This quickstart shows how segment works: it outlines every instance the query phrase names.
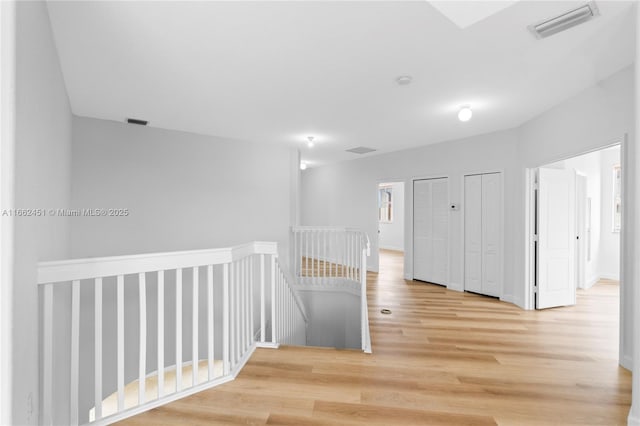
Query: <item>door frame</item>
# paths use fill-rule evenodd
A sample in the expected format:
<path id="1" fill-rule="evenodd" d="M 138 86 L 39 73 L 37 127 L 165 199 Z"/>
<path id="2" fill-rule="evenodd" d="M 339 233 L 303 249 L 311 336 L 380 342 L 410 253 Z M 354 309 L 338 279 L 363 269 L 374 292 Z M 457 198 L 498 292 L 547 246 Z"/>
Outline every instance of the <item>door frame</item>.
<path id="1" fill-rule="evenodd" d="M 586 206 L 587 176 L 579 172 L 576 172 L 576 233 L 579 238 L 576 243 L 576 289 L 585 288 L 583 285 L 586 278 L 586 261 L 587 247 L 585 238 L 586 236 Z M 579 184 L 578 182 L 584 179 L 584 194 L 580 194 Z M 583 209 L 580 209 L 580 204 L 584 204 Z M 583 276 L 584 280 L 581 280 L 581 275 Z M 579 196 L 584 195 L 584 197 Z"/>
<path id="2" fill-rule="evenodd" d="M 620 146 L 620 163 L 622 167 L 622 184 L 621 193 L 623 202 L 622 229 L 628 229 L 629 217 L 625 214 L 629 204 L 629 194 L 626 190 L 626 185 L 628 181 L 628 172 L 629 165 L 628 160 L 629 141 L 628 134 L 624 133 L 623 135 L 607 142 L 598 147 L 575 153 L 569 153 L 559 158 L 552 158 L 547 160 L 542 164 L 538 164 L 534 167 L 529 167 L 524 169 L 525 209 L 525 259 L 524 272 L 525 276 L 524 309 L 529 310 L 535 310 L 535 272 L 536 268 L 535 261 L 535 222 L 536 214 L 535 193 L 537 189 L 537 169 L 545 165 L 602 150 L 618 145 Z M 632 364 L 632 358 L 623 356 L 626 343 L 624 330 L 632 325 L 625 321 L 624 290 L 627 279 L 625 268 L 626 249 L 628 236 L 626 232 L 620 232 L 620 262 L 619 269 L 620 273 L 619 322 L 619 364 L 625 368 L 630 369 Z"/>
<path id="3" fill-rule="evenodd" d="M 16 4 L 14 0 L 0 1 L 0 77 L 0 127 L 1 131 L 0 144 L 0 210 L 14 208 L 15 144 L 15 114 L 16 106 L 15 102 L 16 42 Z M 0 408 L 0 424 L 11 424 L 14 396 L 12 390 L 13 385 L 12 368 L 12 329 L 14 249 L 14 217 L 5 215 L 0 222 L 0 349 Z"/>
<path id="4" fill-rule="evenodd" d="M 406 276 L 407 264 L 407 250 L 408 245 L 407 240 L 407 231 L 409 218 L 408 213 L 408 208 L 409 202 L 407 197 L 408 189 L 407 190 L 408 182 L 406 178 L 390 178 L 386 179 L 377 179 L 375 189 L 376 199 L 377 201 L 379 186 L 384 183 L 403 183 L 404 187 L 404 229 L 403 231 L 404 249 L 403 276 Z M 377 250 L 375 270 L 377 272 L 379 271 L 380 263 L 380 258 L 379 254 L 380 248 L 380 243 L 378 209 L 378 205 L 376 200 L 376 231 L 374 235 L 375 246 Z M 371 265 L 367 268 L 371 271 Z"/>
<path id="5" fill-rule="evenodd" d="M 464 202 L 465 196 L 465 178 L 468 176 L 500 173 L 500 186 L 501 202 L 499 207 L 500 215 L 500 220 L 502 224 L 500 238 L 502 243 L 500 255 L 500 272 L 501 279 L 499 300 L 514 304 L 514 295 L 504 295 L 504 271 L 505 231 L 505 215 L 504 211 L 505 201 L 505 170 L 500 168 L 498 169 L 485 169 L 481 171 L 476 170 L 462 173 L 461 178 L 461 198 L 460 203 L 461 223 L 460 247 L 462 248 L 462 261 L 460 267 L 461 282 L 459 291 L 465 291 L 465 209 L 466 207 Z"/>
<path id="6" fill-rule="evenodd" d="M 405 181 L 405 269 L 404 278 L 408 280 L 413 280 L 414 270 L 414 185 L 415 181 L 422 180 L 447 179 L 447 197 L 450 203 L 451 197 L 451 174 L 435 174 L 433 175 L 423 175 L 415 176 L 409 179 L 410 186 Z M 450 215 L 451 211 L 449 210 L 448 226 L 447 263 L 447 282 L 445 286 L 447 289 L 458 290 L 451 283 L 451 220 Z"/>

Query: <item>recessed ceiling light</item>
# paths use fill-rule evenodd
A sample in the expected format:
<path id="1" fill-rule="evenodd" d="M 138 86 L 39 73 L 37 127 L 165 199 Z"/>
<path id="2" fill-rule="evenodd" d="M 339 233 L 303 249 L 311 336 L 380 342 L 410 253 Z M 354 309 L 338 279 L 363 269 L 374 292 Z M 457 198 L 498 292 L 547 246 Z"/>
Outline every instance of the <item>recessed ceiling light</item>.
<path id="1" fill-rule="evenodd" d="M 458 113 L 458 117 L 460 121 L 465 122 L 469 121 L 472 117 L 473 113 L 470 106 L 462 106 L 459 111 Z"/>
<path id="2" fill-rule="evenodd" d="M 312 136 L 308 136 L 307 139 L 308 140 L 307 145 L 309 148 L 313 148 L 314 144 L 314 137 Z"/>
<path id="3" fill-rule="evenodd" d="M 300 170 L 306 170 L 307 168 L 307 162 L 306 164 L 303 160 L 300 164 Z"/>
<path id="4" fill-rule="evenodd" d="M 396 83 L 401 86 L 405 86 L 410 84 L 412 81 L 412 77 L 408 75 L 403 75 L 396 78 Z"/>

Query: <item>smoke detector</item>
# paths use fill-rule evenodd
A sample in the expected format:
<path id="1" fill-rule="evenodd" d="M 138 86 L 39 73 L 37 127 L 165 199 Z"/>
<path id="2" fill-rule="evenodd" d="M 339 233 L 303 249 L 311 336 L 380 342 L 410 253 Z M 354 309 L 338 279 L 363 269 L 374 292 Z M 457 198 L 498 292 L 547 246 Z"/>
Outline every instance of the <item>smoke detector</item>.
<path id="1" fill-rule="evenodd" d="M 593 0 L 578 7 L 554 17 L 546 19 L 538 24 L 530 25 L 528 28 L 537 39 L 542 39 L 566 30 L 578 25 L 586 22 L 600 15 L 599 9 Z"/>

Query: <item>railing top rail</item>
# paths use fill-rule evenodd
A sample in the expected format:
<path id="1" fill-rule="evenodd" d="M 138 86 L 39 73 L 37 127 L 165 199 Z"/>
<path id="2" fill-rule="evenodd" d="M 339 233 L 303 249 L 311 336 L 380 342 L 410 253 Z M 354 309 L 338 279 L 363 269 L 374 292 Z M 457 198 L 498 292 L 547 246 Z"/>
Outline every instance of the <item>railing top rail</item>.
<path id="1" fill-rule="evenodd" d="M 361 229 L 349 227 L 341 226 L 310 226 L 304 225 L 306 226 L 293 226 L 292 229 L 294 232 L 303 231 L 333 231 L 354 232 L 358 232 L 365 233 Z"/>
<path id="2" fill-rule="evenodd" d="M 252 242 L 227 248 L 223 248 L 169 252 L 76 259 L 42 262 L 38 263 L 38 284 L 44 284 L 131 274 L 145 272 L 209 265 L 214 265 L 228 263 L 255 254 L 261 254 L 278 255 L 277 242 Z"/>
<path id="3" fill-rule="evenodd" d="M 363 241 L 366 245 L 367 255 L 370 255 L 370 240 L 368 234 L 361 229 L 341 226 L 292 226 L 292 232 L 319 231 L 349 232 L 360 234 L 363 239 Z"/>

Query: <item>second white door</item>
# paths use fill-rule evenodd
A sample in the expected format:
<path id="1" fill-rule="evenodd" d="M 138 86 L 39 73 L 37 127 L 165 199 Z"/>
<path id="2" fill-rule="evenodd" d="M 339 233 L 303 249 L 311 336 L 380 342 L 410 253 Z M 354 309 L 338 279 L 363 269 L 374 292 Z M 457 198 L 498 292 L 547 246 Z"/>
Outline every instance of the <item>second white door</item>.
<path id="1" fill-rule="evenodd" d="M 575 267 L 576 237 L 576 215 L 575 211 L 576 197 L 575 185 L 576 179 L 575 171 L 540 168 L 538 176 L 538 256 L 537 269 L 538 291 L 536 301 L 536 308 L 540 309 L 561 306 L 572 305 L 576 303 Z"/>
<path id="2" fill-rule="evenodd" d="M 464 290 L 497 297 L 501 296 L 502 278 L 502 224 L 501 173 L 490 173 L 465 176 L 464 186 L 464 256 Z"/>
<path id="3" fill-rule="evenodd" d="M 414 251 L 414 279 L 444 285 L 448 283 L 448 178 L 439 178 L 439 179 L 414 180 L 414 220 L 413 229 L 414 239 L 413 243 Z"/>

